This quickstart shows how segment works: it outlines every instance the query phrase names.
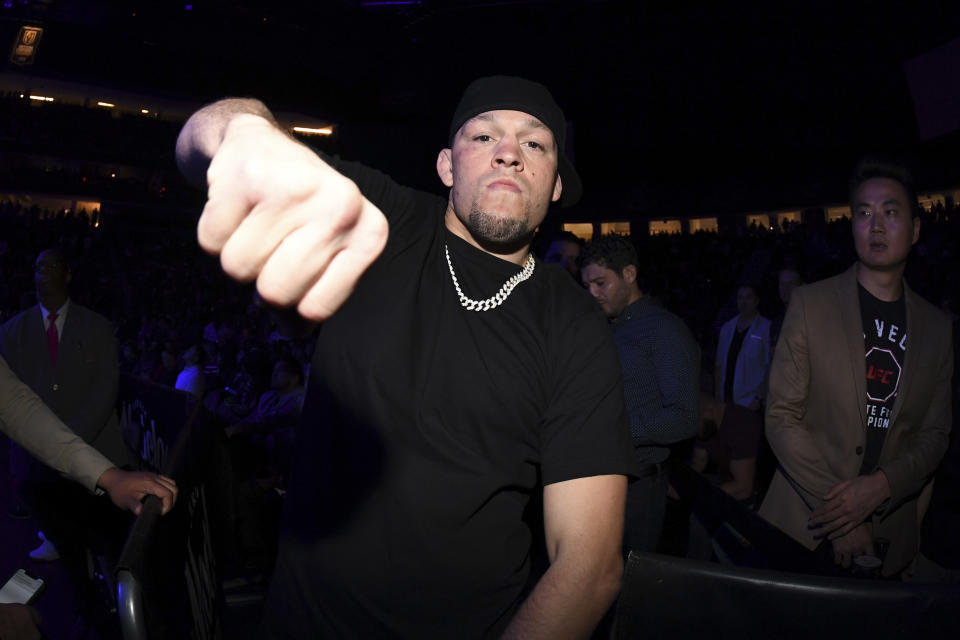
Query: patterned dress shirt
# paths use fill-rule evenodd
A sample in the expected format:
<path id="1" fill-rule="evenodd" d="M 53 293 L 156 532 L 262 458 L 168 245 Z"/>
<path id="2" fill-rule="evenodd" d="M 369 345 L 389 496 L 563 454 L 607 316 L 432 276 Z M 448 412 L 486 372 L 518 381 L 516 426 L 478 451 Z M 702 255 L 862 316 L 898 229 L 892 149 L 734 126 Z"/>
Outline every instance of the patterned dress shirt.
<path id="1" fill-rule="evenodd" d="M 700 349 L 686 325 L 679 317 L 663 308 L 655 298 L 644 296 L 626 308 L 612 324 L 623 373 L 624 391 L 630 422 L 631 434 L 641 462 L 656 463 L 665 461 L 669 455 L 669 445 L 690 438 L 697 434 L 699 423 L 699 373 Z"/>

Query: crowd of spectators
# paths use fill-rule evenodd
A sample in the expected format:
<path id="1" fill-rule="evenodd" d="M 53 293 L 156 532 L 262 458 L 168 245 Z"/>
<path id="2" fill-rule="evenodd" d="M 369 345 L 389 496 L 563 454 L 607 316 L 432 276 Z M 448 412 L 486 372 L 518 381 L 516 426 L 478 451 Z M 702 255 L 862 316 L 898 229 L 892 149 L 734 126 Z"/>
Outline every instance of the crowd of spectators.
<path id="1" fill-rule="evenodd" d="M 53 212 L 6 203 L 0 209 L 0 323 L 33 303 L 33 262 L 40 250 L 57 245 L 67 254 L 73 273 L 72 298 L 108 317 L 114 323 L 122 371 L 159 384 L 182 387 L 198 395 L 225 428 L 241 479 L 276 474 L 282 482 L 286 452 L 292 445 L 292 423 L 302 401 L 314 340 L 284 338 L 271 311 L 256 300 L 252 285 L 239 285 L 225 277 L 216 259 L 198 249 L 193 220 L 186 219 L 148 226 L 132 212 L 99 215 L 96 227 L 89 217 L 71 212 Z M 736 292 L 746 282 L 760 292 L 759 311 L 769 319 L 784 313 L 777 291 L 779 270 L 785 265 L 795 266 L 807 283 L 842 271 L 855 260 L 848 221 L 814 224 L 793 224 L 784 229 L 745 228 L 722 234 L 706 232 L 682 235 L 633 235 L 642 263 L 641 286 L 687 323 L 703 352 L 701 389 L 713 389 L 713 362 L 720 325 L 736 315 Z M 926 214 L 921 237 L 908 263 L 907 279 L 916 291 L 957 318 L 959 284 L 950 274 L 958 272 L 960 209 L 941 209 Z M 279 428 L 283 436 L 273 439 L 257 423 Z"/>
<path id="2" fill-rule="evenodd" d="M 71 289 L 72 298 L 108 317 L 115 326 L 121 371 L 156 383 L 180 386 L 202 397 L 225 424 L 233 424 L 256 410 L 261 395 L 271 389 L 271 376 L 276 362 L 286 359 L 308 372 L 313 343 L 308 340 L 289 340 L 280 335 L 270 311 L 254 299 L 252 286 L 239 286 L 226 278 L 215 259 L 199 250 L 192 229 L 185 220 L 183 227 L 144 228 L 131 217 L 114 219 L 94 227 L 86 216 L 0 204 L 0 266 L 5 276 L 0 283 L 0 323 L 34 303 L 33 262 L 43 248 L 60 246 L 68 257 L 74 277 Z"/>
<path id="3" fill-rule="evenodd" d="M 0 283 L 0 322 L 33 303 L 32 264 L 39 250 L 58 245 L 69 254 L 74 272 L 73 297 L 110 318 L 115 323 L 123 370 L 167 384 L 183 369 L 183 353 L 193 345 L 204 351 L 204 367 L 214 379 L 207 389 L 226 387 L 240 374 L 243 360 L 254 361 L 251 388 L 237 391 L 254 397 L 246 400 L 247 407 L 256 403 L 256 394 L 267 389 L 272 368 L 279 356 L 293 355 L 309 371 L 310 343 L 282 339 L 269 309 L 255 303 L 252 286 L 239 286 L 224 275 L 217 262 L 198 248 L 192 219 L 157 228 L 140 226 L 136 215 L 104 216 L 103 224 L 93 227 L 87 218 L 72 213 L 55 212 L 0 203 L 0 268 L 5 276 Z M 641 286 L 686 322 L 703 350 L 703 375 L 711 375 L 718 331 L 722 323 L 736 315 L 736 293 L 741 283 L 751 283 L 760 293 L 759 312 L 769 319 L 783 313 L 778 293 L 778 271 L 784 264 L 797 267 L 806 283 L 844 271 L 855 259 L 848 221 L 842 220 L 819 224 L 794 224 L 785 230 L 743 228 L 727 234 L 707 232 L 679 235 L 632 235 L 644 265 L 639 276 Z M 960 285 L 950 274 L 960 272 L 960 208 L 940 209 L 926 214 L 919 241 L 908 263 L 906 277 L 913 290 L 955 315 L 960 311 Z"/>

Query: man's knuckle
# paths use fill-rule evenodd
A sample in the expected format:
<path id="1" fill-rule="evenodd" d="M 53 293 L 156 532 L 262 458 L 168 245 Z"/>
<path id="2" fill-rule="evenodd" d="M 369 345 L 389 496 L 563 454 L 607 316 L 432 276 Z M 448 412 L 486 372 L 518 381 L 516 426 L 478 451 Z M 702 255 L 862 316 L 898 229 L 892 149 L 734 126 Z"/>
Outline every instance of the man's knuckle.
<path id="1" fill-rule="evenodd" d="M 243 282 L 248 282 L 256 276 L 257 270 L 254 264 L 241 252 L 231 249 L 229 244 L 224 247 L 220 257 L 221 261 L 221 265 L 225 273 L 237 280 Z"/>
<path id="2" fill-rule="evenodd" d="M 362 199 L 355 185 L 351 184 L 335 191 L 329 195 L 329 200 L 326 196 L 324 199 L 328 204 L 327 222 L 333 234 L 339 236 L 348 233 L 356 228 L 360 219 L 360 211 L 362 204 Z"/>

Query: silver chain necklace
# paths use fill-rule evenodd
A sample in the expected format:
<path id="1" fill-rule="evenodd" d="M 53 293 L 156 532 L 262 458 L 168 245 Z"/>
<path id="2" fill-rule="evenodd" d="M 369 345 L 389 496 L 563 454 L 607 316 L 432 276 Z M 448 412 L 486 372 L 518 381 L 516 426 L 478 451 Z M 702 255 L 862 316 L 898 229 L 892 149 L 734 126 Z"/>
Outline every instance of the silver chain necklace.
<path id="1" fill-rule="evenodd" d="M 535 261 L 532 254 L 529 254 L 522 271 L 511 277 L 493 297 L 480 301 L 474 300 L 466 296 L 462 291 L 452 265 L 448 247 L 445 243 L 445 254 L 451 277 L 461 304 L 465 309 L 475 311 L 486 311 L 497 307 L 503 303 L 518 284 L 530 278 L 534 271 Z"/>

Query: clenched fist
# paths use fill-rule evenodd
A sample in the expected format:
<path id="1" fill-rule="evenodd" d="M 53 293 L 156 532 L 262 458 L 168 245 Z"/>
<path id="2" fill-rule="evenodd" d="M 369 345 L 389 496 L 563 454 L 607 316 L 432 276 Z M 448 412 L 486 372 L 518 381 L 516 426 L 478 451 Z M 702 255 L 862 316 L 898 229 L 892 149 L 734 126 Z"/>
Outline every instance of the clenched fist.
<path id="1" fill-rule="evenodd" d="M 273 122 L 269 112 L 254 100 L 229 100 L 207 106 L 189 119 L 177 142 L 178 161 L 188 178 L 210 158 L 206 174 L 208 200 L 198 224 L 198 241 L 210 253 L 219 254 L 225 273 L 242 282 L 256 280 L 258 292 L 266 302 L 283 307 L 294 306 L 308 320 L 323 321 L 332 315 L 349 296 L 361 276 L 382 251 L 389 233 L 385 216 L 361 194 L 355 184 L 322 161 L 313 151 L 284 134 Z"/>

